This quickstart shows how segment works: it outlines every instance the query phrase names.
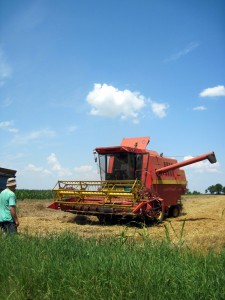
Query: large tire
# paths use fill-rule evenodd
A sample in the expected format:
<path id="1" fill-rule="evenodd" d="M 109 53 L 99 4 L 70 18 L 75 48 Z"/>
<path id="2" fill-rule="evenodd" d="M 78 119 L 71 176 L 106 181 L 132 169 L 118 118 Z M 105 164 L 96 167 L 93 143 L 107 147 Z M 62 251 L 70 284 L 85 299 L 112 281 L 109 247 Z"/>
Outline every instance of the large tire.
<path id="1" fill-rule="evenodd" d="M 179 216 L 181 211 L 180 205 L 173 205 L 175 206 L 171 206 L 169 210 L 169 216 L 173 218 L 175 218 Z"/>

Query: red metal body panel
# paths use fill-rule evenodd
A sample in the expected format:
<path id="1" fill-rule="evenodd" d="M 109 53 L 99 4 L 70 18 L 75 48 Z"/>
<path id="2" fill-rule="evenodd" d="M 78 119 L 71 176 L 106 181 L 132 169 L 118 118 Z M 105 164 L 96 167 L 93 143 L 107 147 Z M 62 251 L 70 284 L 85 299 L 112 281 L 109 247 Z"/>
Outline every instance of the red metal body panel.
<path id="1" fill-rule="evenodd" d="M 147 146 L 150 140 L 150 137 L 140 137 L 136 138 L 124 138 L 121 143 L 120 145 L 123 146 L 127 146 L 133 148 L 142 149 L 146 149 Z"/>
<path id="2" fill-rule="evenodd" d="M 185 174 L 183 170 L 177 169 L 166 172 L 159 177 L 156 173 L 156 169 L 165 167 L 176 164 L 178 160 L 166 158 L 159 156 L 155 157 L 153 156 L 149 156 L 150 163 L 148 164 L 146 180 L 145 184 L 147 188 L 151 189 L 152 193 L 158 196 L 163 199 L 164 199 L 165 207 L 169 207 L 172 205 L 176 205 L 181 195 L 185 194 L 186 186 L 187 183 Z"/>
<path id="3" fill-rule="evenodd" d="M 97 148 L 95 149 L 97 153 L 101 154 L 116 153 L 126 152 L 141 153 L 139 154 L 143 153 L 146 153 L 146 150 L 142 149 L 137 149 L 126 146 L 119 146 L 115 147 L 105 147 Z"/>

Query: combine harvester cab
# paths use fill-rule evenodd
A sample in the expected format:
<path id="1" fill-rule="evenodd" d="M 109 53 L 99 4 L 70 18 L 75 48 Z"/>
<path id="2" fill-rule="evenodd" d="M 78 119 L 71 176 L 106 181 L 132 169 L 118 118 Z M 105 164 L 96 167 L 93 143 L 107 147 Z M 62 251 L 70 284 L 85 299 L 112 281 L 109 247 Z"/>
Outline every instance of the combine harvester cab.
<path id="1" fill-rule="evenodd" d="M 91 215 L 96 215 L 101 223 L 116 221 L 120 219 L 135 219 L 145 221 L 156 221 L 161 222 L 165 216 L 177 217 L 180 213 L 181 207 L 181 195 L 185 194 L 187 182 L 184 171 L 178 168 L 207 159 L 212 163 L 217 162 L 213 151 L 179 163 L 174 159 L 164 157 L 156 152 L 146 149 L 150 139 L 149 137 L 140 137 L 138 138 L 127 138 L 123 139 L 120 146 L 96 148 L 94 153 L 98 155 L 98 161 L 101 181 L 58 181 L 53 190 L 55 196 L 54 201 L 48 208 L 59 209 L 76 214 Z"/>

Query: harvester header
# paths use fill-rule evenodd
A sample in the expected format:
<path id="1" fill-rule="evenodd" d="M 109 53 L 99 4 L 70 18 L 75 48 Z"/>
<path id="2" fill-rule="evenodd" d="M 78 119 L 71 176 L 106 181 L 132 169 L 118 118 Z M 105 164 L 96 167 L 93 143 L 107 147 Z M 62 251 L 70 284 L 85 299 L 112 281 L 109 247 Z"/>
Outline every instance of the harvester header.
<path id="1" fill-rule="evenodd" d="M 216 158 L 214 152 L 210 152 L 178 163 L 175 159 L 165 157 L 155 151 L 146 149 L 150 139 L 149 137 L 138 137 L 136 138 L 124 138 L 119 146 L 101 147 L 96 148 L 94 153 L 98 155 L 97 161 L 99 167 L 100 181 L 58 181 L 53 190 L 55 196 L 54 201 L 48 208 L 59 209 L 77 214 L 92 215 L 97 216 L 100 222 L 108 222 L 117 221 L 121 219 L 140 219 L 146 221 L 162 221 L 165 215 L 174 217 L 178 216 L 181 210 L 181 195 L 185 194 L 187 183 L 184 170 L 179 168 L 207 159 L 212 163 L 216 163 Z"/>

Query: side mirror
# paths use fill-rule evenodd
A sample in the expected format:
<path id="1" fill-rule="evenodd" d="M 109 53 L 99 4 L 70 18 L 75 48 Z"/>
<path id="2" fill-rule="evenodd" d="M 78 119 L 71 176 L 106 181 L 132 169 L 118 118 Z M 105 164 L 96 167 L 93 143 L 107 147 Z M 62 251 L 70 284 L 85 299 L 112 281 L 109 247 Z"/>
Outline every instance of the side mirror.
<path id="1" fill-rule="evenodd" d="M 94 159 L 95 163 L 97 163 L 96 151 L 95 150 L 93 151 Z"/>

